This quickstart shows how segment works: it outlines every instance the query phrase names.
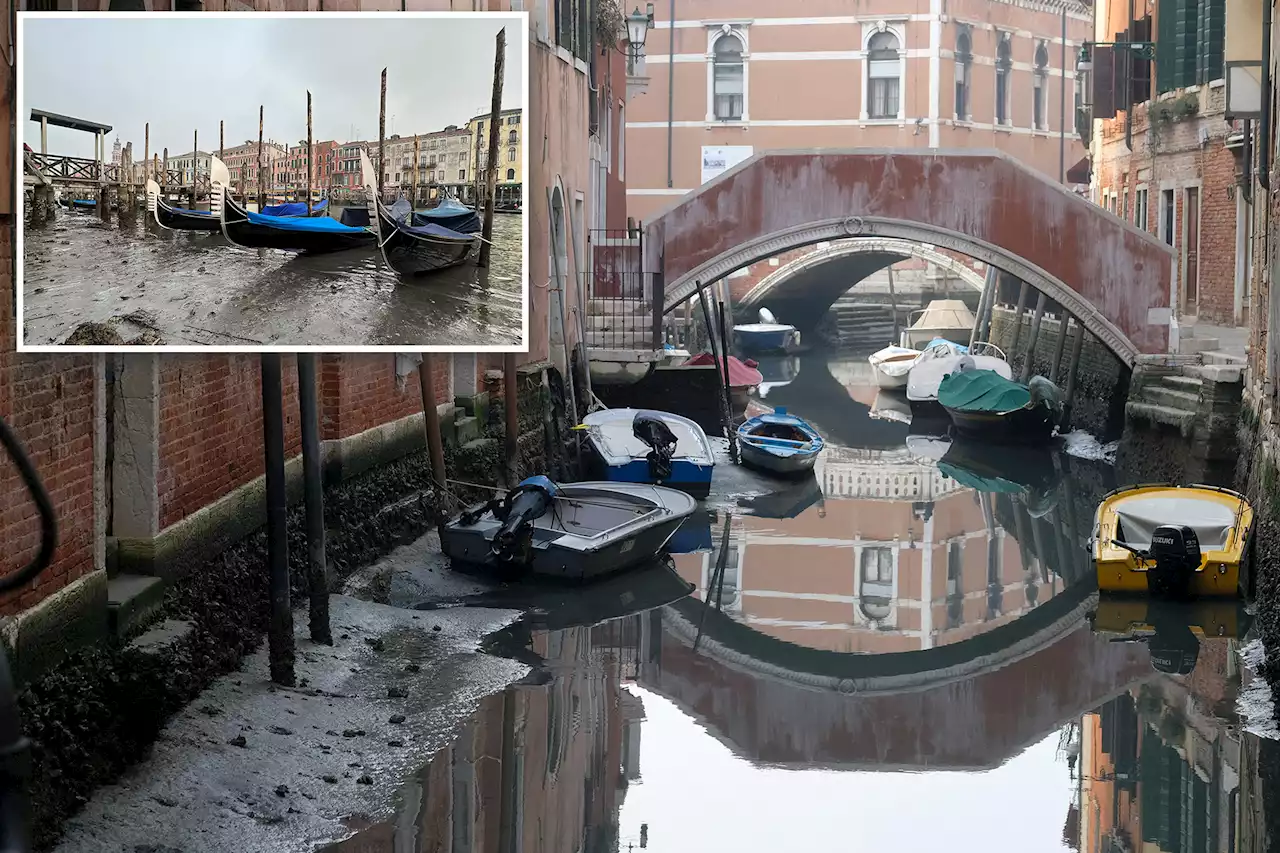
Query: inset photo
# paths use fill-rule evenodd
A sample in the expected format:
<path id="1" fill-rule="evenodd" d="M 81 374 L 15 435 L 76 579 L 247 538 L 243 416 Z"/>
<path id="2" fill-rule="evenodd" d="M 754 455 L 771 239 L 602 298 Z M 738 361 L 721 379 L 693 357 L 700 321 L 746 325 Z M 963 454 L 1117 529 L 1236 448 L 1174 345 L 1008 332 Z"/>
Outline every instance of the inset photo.
<path id="1" fill-rule="evenodd" d="M 17 248 L 18 351 L 82 350 L 223 351 L 525 351 L 528 347 L 525 117 L 528 103 L 528 13 L 227 13 L 214 16 L 64 12 L 19 14 L 17 102 L 23 205 Z"/>

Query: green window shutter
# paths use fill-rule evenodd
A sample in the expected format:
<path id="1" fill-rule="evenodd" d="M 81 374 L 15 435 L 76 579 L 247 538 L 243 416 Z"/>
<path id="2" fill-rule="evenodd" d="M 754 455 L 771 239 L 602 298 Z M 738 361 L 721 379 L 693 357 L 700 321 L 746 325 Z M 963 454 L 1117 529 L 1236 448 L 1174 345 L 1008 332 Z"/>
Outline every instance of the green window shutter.
<path id="1" fill-rule="evenodd" d="M 1175 57 L 1174 82 L 1175 89 L 1195 85 L 1197 72 L 1199 9 L 1200 3 L 1195 0 L 1177 0 L 1175 5 L 1177 53 Z"/>
<path id="2" fill-rule="evenodd" d="M 1199 41 L 1197 55 L 1198 64 L 1197 82 L 1204 84 L 1223 77 L 1224 70 L 1223 63 L 1225 28 L 1225 0 L 1199 0 L 1200 9 L 1198 33 Z"/>
<path id="3" fill-rule="evenodd" d="M 1175 62 L 1178 51 L 1176 21 L 1177 0 L 1168 0 L 1157 11 L 1156 54 L 1156 93 L 1160 94 L 1176 88 L 1175 79 Z"/>

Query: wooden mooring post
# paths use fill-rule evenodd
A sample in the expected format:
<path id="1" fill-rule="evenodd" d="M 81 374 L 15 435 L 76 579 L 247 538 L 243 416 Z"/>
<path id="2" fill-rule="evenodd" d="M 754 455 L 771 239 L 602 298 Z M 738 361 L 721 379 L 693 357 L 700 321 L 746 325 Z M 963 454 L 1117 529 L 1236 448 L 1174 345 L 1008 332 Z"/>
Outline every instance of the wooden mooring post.
<path id="1" fill-rule="evenodd" d="M 307 154 L 306 158 L 307 174 L 306 181 L 307 205 L 306 210 L 309 218 L 312 211 L 312 191 L 313 147 L 312 124 L 312 104 L 311 93 L 307 90 L 307 108 L 306 112 L 307 126 Z"/>
<path id="2" fill-rule="evenodd" d="M 167 146 L 163 150 L 162 170 L 158 182 L 161 188 L 160 196 L 168 202 L 168 159 Z"/>
<path id="3" fill-rule="evenodd" d="M 193 132 L 193 150 L 192 183 L 190 199 L 191 209 L 196 209 L 197 198 L 198 176 L 199 159 L 198 156 L 198 130 Z"/>
<path id="4" fill-rule="evenodd" d="M 507 488 L 514 488 L 519 481 L 519 449 L 518 445 L 519 429 L 517 364 L 515 353 L 505 353 L 503 360 L 505 432 L 505 446 L 504 451 Z"/>
<path id="5" fill-rule="evenodd" d="M 1065 345 L 1071 319 L 1071 315 L 1063 310 L 1060 317 L 1059 334 L 1056 344 L 1049 375 L 1050 382 L 1056 385 L 1060 376 L 1062 356 L 1065 350 Z"/>
<path id="6" fill-rule="evenodd" d="M 264 106 L 260 104 L 259 121 L 258 152 L 257 166 L 258 190 L 258 212 L 261 212 L 265 205 L 265 189 L 263 168 L 263 128 Z"/>
<path id="7" fill-rule="evenodd" d="M 290 578 L 288 562 L 287 515 L 288 503 L 285 476 L 285 451 L 281 354 L 277 352 L 260 353 L 260 364 L 265 460 L 268 583 L 270 614 L 268 634 L 270 676 L 273 683 L 292 687 L 295 683 L 295 647 L 290 596 Z"/>
<path id="8" fill-rule="evenodd" d="M 983 289 L 979 303 L 977 317 L 969 343 L 970 348 L 977 342 L 985 341 L 998 286 L 998 272 L 994 266 L 988 264 L 986 270 Z"/>
<path id="9" fill-rule="evenodd" d="M 501 112 L 506 40 L 505 27 L 497 33 L 491 108 L 489 123 L 488 160 L 486 166 L 485 185 L 487 194 L 482 229 L 482 240 L 477 261 L 478 266 L 486 268 L 489 266 L 495 201 L 498 152 L 500 141 L 500 122 Z"/>
<path id="10" fill-rule="evenodd" d="M 1025 357 L 1021 370 L 1020 381 L 1027 382 L 1031 376 L 1036 349 L 1041 329 L 1047 298 L 1042 291 L 1038 296 L 1034 313 Z"/>
<path id="11" fill-rule="evenodd" d="M 432 474 L 435 503 L 438 514 L 444 512 L 447 492 L 447 475 L 445 466 L 439 414 L 435 400 L 434 383 L 434 355 L 429 352 L 423 352 L 419 370 L 420 391 L 422 399 L 424 418 L 424 428 Z M 437 526 L 443 530 L 442 522 Z"/>
<path id="12" fill-rule="evenodd" d="M 376 187 L 379 200 L 383 200 L 384 180 L 384 174 L 387 168 L 385 158 L 385 130 L 386 108 L 387 70 L 385 67 L 381 72 L 380 83 L 379 141 L 378 150 L 378 159 L 376 181 Z"/>
<path id="13" fill-rule="evenodd" d="M 144 166 L 143 185 L 150 178 L 151 156 L 149 148 L 149 121 L 144 128 Z"/>
<path id="14" fill-rule="evenodd" d="M 1077 324 L 1077 334 L 1073 339 L 1066 380 L 1065 399 L 1065 404 L 1063 416 L 1063 427 L 1070 426 L 1073 405 L 1076 388 L 1079 362 L 1086 331 L 1082 324 Z"/>
<path id="15" fill-rule="evenodd" d="M 1026 308 L 1026 303 L 1029 291 L 1029 284 L 1023 280 L 1020 286 L 1019 294 L 1014 314 L 1014 322 L 1013 335 L 1008 352 L 1012 354 L 1016 352 L 1021 334 L 1021 321 Z"/>
<path id="16" fill-rule="evenodd" d="M 411 209 L 416 209 L 418 201 L 418 180 L 420 157 L 420 138 L 415 132 L 414 143 L 413 168 L 411 183 Z"/>
<path id="17" fill-rule="evenodd" d="M 225 150 L 224 145 L 225 140 L 224 131 L 224 121 L 220 119 L 219 128 L 219 160 L 225 160 L 224 151 Z"/>
<path id="18" fill-rule="evenodd" d="M 313 642 L 333 646 L 329 607 L 329 585 L 326 553 L 321 448 L 319 433 L 317 358 L 315 352 L 297 353 L 298 391 L 304 482 L 305 520 L 308 548 L 309 633 Z"/>

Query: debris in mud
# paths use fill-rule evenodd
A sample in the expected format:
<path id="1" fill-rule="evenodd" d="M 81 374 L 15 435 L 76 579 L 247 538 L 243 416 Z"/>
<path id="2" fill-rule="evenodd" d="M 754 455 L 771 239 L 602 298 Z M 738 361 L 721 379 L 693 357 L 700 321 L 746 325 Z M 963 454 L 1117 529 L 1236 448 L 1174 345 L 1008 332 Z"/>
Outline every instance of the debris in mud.
<path id="1" fill-rule="evenodd" d="M 293 731 L 287 728 L 279 726 L 270 726 L 269 731 L 275 734 L 285 736 L 292 735 Z"/>
<path id="2" fill-rule="evenodd" d="M 373 785 L 373 779 L 368 775 L 366 774 L 361 776 L 356 780 L 358 784 L 369 785 Z"/>
<path id="3" fill-rule="evenodd" d="M 107 324 L 91 322 L 84 322 L 77 326 L 64 342 L 65 345 L 74 346 L 117 346 L 124 345 L 124 340 L 112 326 Z"/>
<path id="4" fill-rule="evenodd" d="M 419 672 L 421 668 L 419 664 L 414 663 L 410 663 L 405 666 L 404 671 L 410 673 L 415 673 Z"/>
<path id="5" fill-rule="evenodd" d="M 379 637 L 375 638 L 366 638 L 365 641 L 374 651 L 380 652 L 384 650 L 385 646 L 383 638 Z"/>
<path id="6" fill-rule="evenodd" d="M 347 729 L 343 731 L 342 736 L 346 738 L 361 737 L 366 735 L 365 731 L 361 729 Z"/>
<path id="7" fill-rule="evenodd" d="M 401 714 L 393 714 L 389 719 L 389 723 L 394 724 L 400 724 L 404 723 L 406 719 L 405 715 Z"/>
<path id="8" fill-rule="evenodd" d="M 227 741 L 228 744 L 236 747 L 245 748 L 247 747 L 247 739 L 242 735 L 237 735 L 237 736 Z"/>
<path id="9" fill-rule="evenodd" d="M 392 699 L 402 699 L 408 697 L 408 693 L 405 688 L 397 686 L 392 686 L 387 688 L 387 698 Z"/>
<path id="10" fill-rule="evenodd" d="M 288 786 L 283 784 L 278 784 L 274 790 L 277 796 L 281 797 L 285 797 L 289 794 L 289 790 Z"/>
<path id="11" fill-rule="evenodd" d="M 338 780 L 336 776 L 326 774 L 321 778 L 325 783 L 332 784 L 336 784 Z"/>

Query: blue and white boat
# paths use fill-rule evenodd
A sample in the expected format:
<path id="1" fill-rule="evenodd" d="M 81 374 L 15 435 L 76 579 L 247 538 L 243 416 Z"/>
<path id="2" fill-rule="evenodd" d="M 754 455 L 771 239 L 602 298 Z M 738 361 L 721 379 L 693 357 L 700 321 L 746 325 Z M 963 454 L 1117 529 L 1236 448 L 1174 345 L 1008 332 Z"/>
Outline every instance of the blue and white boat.
<path id="1" fill-rule="evenodd" d="M 775 317 L 766 309 L 762 308 L 759 313 L 760 319 L 758 323 L 735 325 L 733 331 L 738 346 L 745 352 L 761 352 L 790 351 L 800 343 L 800 334 L 794 326 L 777 322 Z"/>
<path id="2" fill-rule="evenodd" d="M 824 440 L 814 427 L 801 418 L 788 414 L 784 408 L 778 408 L 773 412 L 750 418 L 739 427 L 737 434 L 741 459 L 744 464 L 774 474 L 791 475 L 811 472 L 825 445 Z"/>
<path id="3" fill-rule="evenodd" d="M 705 497 L 709 492 L 715 463 L 713 450 L 703 429 L 690 419 L 670 413 L 651 410 L 627 408 L 604 410 L 589 414 L 578 428 L 587 432 L 592 449 L 604 468 L 604 479 L 615 482 L 656 484 L 680 490 L 696 497 Z"/>
<path id="4" fill-rule="evenodd" d="M 412 215 L 412 225 L 418 227 L 429 225 L 438 225 L 458 233 L 469 234 L 482 231 L 482 222 L 476 209 L 462 204 L 454 198 L 446 196 L 437 206 L 421 211 L 414 211 Z"/>

